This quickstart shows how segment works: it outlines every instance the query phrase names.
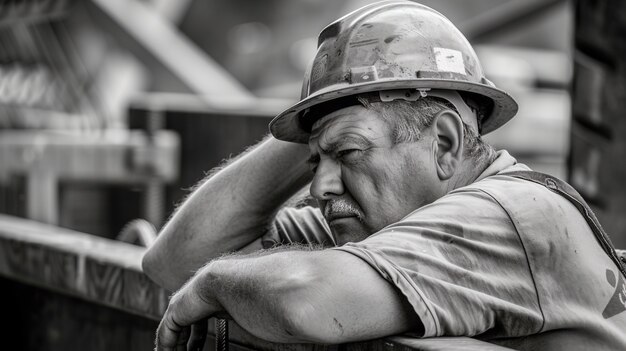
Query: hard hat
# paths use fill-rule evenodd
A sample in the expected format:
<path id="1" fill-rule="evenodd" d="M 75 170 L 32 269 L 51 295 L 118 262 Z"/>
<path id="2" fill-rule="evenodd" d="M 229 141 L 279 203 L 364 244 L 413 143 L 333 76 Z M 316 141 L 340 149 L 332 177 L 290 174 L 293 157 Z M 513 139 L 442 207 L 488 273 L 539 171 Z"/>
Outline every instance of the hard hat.
<path id="1" fill-rule="evenodd" d="M 308 113 L 321 106 L 366 93 L 403 89 L 425 92 L 431 89 L 456 91 L 479 97 L 486 102 L 483 118 L 477 122 L 481 127 L 481 134 L 486 134 L 505 124 L 516 114 L 518 107 L 513 98 L 486 79 L 476 54 L 464 35 L 445 17 L 429 7 L 409 1 L 394 0 L 375 3 L 361 8 L 335 21 L 322 30 L 318 39 L 318 50 L 304 77 L 301 101 L 280 114 L 270 122 L 270 131 L 277 139 L 307 144 L 311 127 L 315 121 L 310 119 L 322 117 L 316 113 Z"/>

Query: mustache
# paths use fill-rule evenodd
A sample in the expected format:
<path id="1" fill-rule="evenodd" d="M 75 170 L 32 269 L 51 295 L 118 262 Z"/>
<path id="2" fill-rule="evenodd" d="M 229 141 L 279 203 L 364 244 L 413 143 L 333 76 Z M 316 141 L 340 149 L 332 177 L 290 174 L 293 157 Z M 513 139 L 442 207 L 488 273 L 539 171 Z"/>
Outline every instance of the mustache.
<path id="1" fill-rule="evenodd" d="M 343 199 L 338 199 L 336 200 L 329 200 L 325 205 L 323 210 L 323 214 L 326 220 L 329 221 L 335 218 L 355 216 L 360 221 L 362 221 L 363 217 L 362 213 L 357 207 Z"/>

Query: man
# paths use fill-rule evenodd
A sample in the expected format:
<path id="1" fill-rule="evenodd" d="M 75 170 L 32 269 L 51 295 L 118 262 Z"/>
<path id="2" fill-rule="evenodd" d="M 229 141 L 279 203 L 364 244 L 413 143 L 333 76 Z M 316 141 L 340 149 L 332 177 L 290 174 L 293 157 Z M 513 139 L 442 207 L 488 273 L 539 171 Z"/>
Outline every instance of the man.
<path id="1" fill-rule="evenodd" d="M 144 271 L 167 289 L 176 290 L 157 333 L 157 349 L 185 348 L 192 324 L 226 311 L 242 328 L 263 339 L 276 342 L 344 343 L 404 333 L 422 337 L 449 335 L 472 336 L 519 349 L 566 350 L 626 349 L 626 290 L 622 269 L 601 233 L 596 237 L 585 218 L 568 199 L 556 191 L 562 187 L 555 179 L 528 178 L 528 168 L 503 151 L 496 152 L 479 138 L 513 118 L 518 107 L 511 97 L 494 87 L 484 76 L 470 44 L 444 16 L 424 6 L 403 0 L 371 4 L 336 21 L 321 32 L 316 58 L 304 81 L 303 100 L 271 121 L 271 137 L 204 182 L 178 210 L 144 258 Z M 319 208 L 281 209 L 282 205 L 310 181 L 310 194 L 318 200 Z M 234 250 L 241 254 L 217 258 Z"/>

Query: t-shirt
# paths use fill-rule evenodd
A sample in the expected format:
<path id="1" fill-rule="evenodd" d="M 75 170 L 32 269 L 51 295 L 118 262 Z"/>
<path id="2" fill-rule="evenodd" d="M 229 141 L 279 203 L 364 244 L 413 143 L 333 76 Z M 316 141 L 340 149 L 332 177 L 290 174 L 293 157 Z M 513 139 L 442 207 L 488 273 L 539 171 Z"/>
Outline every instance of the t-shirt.
<path id="1" fill-rule="evenodd" d="M 500 174 L 529 168 L 516 162 L 506 151 L 500 151 L 496 160 L 470 185 L 454 190 L 430 204 L 417 209 L 401 220 L 386 227 L 362 241 L 332 248 L 355 255 L 366 262 L 405 296 L 424 325 L 423 337 L 446 336 L 470 336 L 520 350 L 626 350 L 626 282 L 616 266 L 601 248 L 583 217 L 569 201 L 538 184 Z M 312 208 L 285 210 L 279 215 L 266 236 L 266 242 L 281 243 L 299 241 L 312 244 L 326 242 L 332 237 L 319 211 Z"/>

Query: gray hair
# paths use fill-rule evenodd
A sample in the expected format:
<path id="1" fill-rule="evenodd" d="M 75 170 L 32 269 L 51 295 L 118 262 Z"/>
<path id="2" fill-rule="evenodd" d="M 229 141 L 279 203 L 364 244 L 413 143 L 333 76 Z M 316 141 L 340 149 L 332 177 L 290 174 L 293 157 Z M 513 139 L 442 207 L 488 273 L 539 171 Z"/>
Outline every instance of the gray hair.
<path id="1" fill-rule="evenodd" d="M 359 96 L 358 100 L 366 109 L 376 111 L 390 126 L 393 134 L 392 137 L 395 144 L 417 141 L 421 135 L 421 131 L 431 126 L 435 117 L 440 111 L 448 109 L 459 113 L 455 107 L 445 99 L 434 97 L 425 97 L 412 102 L 403 100 L 396 100 L 388 102 L 372 102 Z M 494 160 L 496 156 L 496 152 L 492 146 L 483 141 L 478 131 L 472 127 L 463 122 L 464 146 L 464 156 L 475 160 L 479 162 L 490 162 Z"/>

